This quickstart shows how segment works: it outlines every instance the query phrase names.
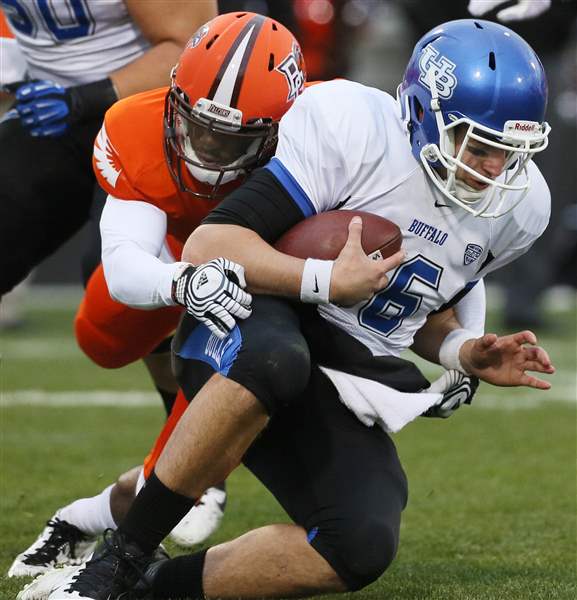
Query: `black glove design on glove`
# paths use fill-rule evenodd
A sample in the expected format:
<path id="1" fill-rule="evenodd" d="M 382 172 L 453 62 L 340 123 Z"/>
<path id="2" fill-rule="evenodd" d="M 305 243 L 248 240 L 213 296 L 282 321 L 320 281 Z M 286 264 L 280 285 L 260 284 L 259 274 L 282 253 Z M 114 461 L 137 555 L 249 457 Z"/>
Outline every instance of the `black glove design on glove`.
<path id="1" fill-rule="evenodd" d="M 224 258 L 218 258 L 198 266 L 186 266 L 174 277 L 172 295 L 176 303 L 185 307 L 187 312 L 207 326 L 213 334 L 220 338 L 226 337 L 234 327 L 236 323 L 234 317 L 244 319 L 250 316 L 252 296 L 243 290 L 246 286 L 243 266 Z"/>
<path id="2" fill-rule="evenodd" d="M 448 418 L 463 404 L 471 404 L 474 396 L 479 384 L 479 379 L 474 376 L 466 375 L 459 371 L 455 370 L 447 370 L 442 376 L 431 384 L 431 386 L 424 391 L 428 393 L 443 393 L 443 397 L 439 403 L 429 408 L 422 416 L 441 418 Z"/>

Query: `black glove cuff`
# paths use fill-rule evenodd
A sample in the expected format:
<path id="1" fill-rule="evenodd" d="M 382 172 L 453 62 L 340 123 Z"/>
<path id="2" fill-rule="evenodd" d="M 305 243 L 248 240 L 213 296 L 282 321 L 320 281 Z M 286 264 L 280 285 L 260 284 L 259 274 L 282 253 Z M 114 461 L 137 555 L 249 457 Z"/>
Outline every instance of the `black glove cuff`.
<path id="1" fill-rule="evenodd" d="M 69 123 L 77 123 L 86 120 L 96 118 L 102 119 L 107 109 L 118 100 L 118 97 L 113 82 L 109 77 L 98 81 L 68 88 L 66 92 L 70 112 L 69 115 Z"/>

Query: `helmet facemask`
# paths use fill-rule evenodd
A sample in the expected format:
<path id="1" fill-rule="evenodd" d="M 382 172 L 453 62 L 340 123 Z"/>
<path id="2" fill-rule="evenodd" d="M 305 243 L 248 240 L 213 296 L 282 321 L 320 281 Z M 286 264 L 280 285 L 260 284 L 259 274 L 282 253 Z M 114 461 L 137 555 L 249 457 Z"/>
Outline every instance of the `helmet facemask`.
<path id="1" fill-rule="evenodd" d="M 243 124 L 243 115 L 241 111 L 201 97 L 191 106 L 186 95 L 173 83 L 165 100 L 165 152 L 169 168 L 181 190 L 198 197 L 213 199 L 221 199 L 224 194 L 220 190 L 221 186 L 244 177 L 252 170 L 266 161 L 274 151 L 277 138 L 277 125 L 270 119 L 261 119 Z M 211 187 L 210 192 L 202 193 L 187 186 L 183 174 L 183 164 L 194 179 Z"/>
<path id="2" fill-rule="evenodd" d="M 473 121 L 462 114 L 448 113 L 448 124 L 444 121 L 435 81 L 435 69 L 431 68 L 428 73 L 429 85 L 431 92 L 431 108 L 434 114 L 439 135 L 439 144 L 429 143 L 420 150 L 420 159 L 428 175 L 444 196 L 475 216 L 490 218 L 496 218 L 510 212 L 528 193 L 530 185 L 527 169 L 527 164 L 536 153 L 544 150 L 548 144 L 549 124 L 531 121 L 515 120 L 506 121 L 502 131 L 495 130 Z M 505 152 L 505 159 L 502 174 L 494 179 L 486 176 L 472 168 L 462 160 L 471 140 Z M 462 169 L 488 187 L 478 190 L 457 178 L 457 169 Z M 456 151 L 455 137 L 458 126 L 466 127 L 464 138 Z M 511 192 L 517 192 L 515 199 L 511 199 Z"/>

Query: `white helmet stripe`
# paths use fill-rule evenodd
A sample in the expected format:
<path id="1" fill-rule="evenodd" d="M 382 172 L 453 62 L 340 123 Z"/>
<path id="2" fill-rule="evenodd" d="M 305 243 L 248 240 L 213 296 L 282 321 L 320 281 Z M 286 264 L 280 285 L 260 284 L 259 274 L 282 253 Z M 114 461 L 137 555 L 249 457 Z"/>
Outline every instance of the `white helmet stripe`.
<path id="1" fill-rule="evenodd" d="M 248 46 L 249 41 L 255 26 L 254 24 L 247 31 L 226 68 L 216 91 L 212 99 L 226 106 L 231 106 L 233 92 L 237 78 L 239 74 L 240 68 L 243 62 L 243 58 Z"/>

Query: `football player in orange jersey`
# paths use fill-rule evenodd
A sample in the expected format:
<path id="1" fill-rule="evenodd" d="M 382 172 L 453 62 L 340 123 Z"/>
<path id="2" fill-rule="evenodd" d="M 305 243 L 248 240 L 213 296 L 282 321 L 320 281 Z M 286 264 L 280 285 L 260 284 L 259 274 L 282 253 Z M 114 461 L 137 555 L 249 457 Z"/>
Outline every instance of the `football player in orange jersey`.
<path id="1" fill-rule="evenodd" d="M 249 316 L 251 296 L 242 289 L 245 285 L 242 267 L 221 258 L 197 267 L 177 260 L 190 232 L 227 192 L 238 186 L 247 173 L 267 161 L 275 150 L 278 122 L 304 88 L 306 76 L 300 47 L 292 34 L 280 23 L 257 14 L 244 12 L 221 15 L 201 27 L 189 41 L 172 74 L 172 85 L 124 99 L 109 109 L 95 142 L 93 163 L 99 184 L 109 194 L 101 217 L 102 262 L 89 281 L 75 321 L 77 341 L 86 354 L 102 367 L 117 368 L 149 355 L 173 333 L 184 308 L 221 337 L 234 328 L 235 319 Z M 139 466 L 94 498 L 81 499 L 57 511 L 36 543 L 16 559 L 12 569 L 32 560 L 37 573 L 55 566 L 74 562 L 92 548 L 94 537 L 118 521 L 134 496 L 137 480 L 142 470 Z M 215 529 L 221 519 L 225 490 L 211 487 L 175 532 L 175 539 L 185 545 L 199 543 Z M 147 475 L 187 402 L 179 395 L 174 416 L 170 419 L 147 463 Z"/>

